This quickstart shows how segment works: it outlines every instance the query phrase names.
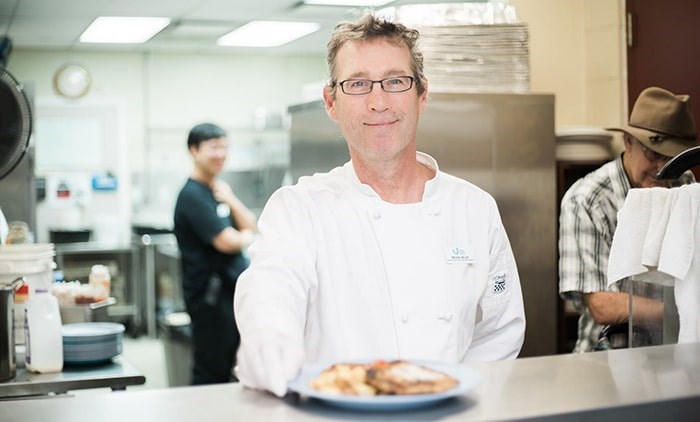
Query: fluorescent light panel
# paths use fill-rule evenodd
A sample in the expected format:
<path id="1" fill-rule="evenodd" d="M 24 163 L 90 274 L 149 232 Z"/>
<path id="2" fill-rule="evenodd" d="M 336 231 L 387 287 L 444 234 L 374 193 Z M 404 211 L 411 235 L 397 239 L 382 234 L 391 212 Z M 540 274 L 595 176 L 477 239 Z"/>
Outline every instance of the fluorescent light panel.
<path id="1" fill-rule="evenodd" d="M 370 7 L 383 6 L 395 0 L 304 0 L 304 4 L 314 5 L 337 6 L 348 6 L 361 7 L 363 6 Z"/>
<path id="2" fill-rule="evenodd" d="M 80 42 L 87 43 L 110 43 L 133 44 L 144 43 L 158 33 L 170 23 L 170 18 L 154 17 L 97 17 L 90 25 L 80 36 Z"/>
<path id="3" fill-rule="evenodd" d="M 217 45 L 228 46 L 251 47 L 271 47 L 280 46 L 319 30 L 321 26 L 317 23 L 278 21 L 252 21 L 221 37 L 217 41 Z"/>

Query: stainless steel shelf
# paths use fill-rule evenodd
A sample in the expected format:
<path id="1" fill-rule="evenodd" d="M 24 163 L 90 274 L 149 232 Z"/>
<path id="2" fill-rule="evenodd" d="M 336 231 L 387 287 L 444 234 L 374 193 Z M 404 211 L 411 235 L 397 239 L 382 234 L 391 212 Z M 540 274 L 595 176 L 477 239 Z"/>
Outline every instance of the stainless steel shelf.
<path id="1" fill-rule="evenodd" d="M 141 235 L 133 234 L 131 243 L 134 254 L 134 259 L 135 277 L 141 281 L 137 296 L 138 300 L 137 305 L 140 311 L 139 315 L 144 319 L 139 321 L 140 325 L 145 328 L 145 333 L 150 337 L 157 337 L 157 291 L 156 268 L 156 261 L 158 249 L 162 247 L 172 247 L 177 245 L 174 234 L 145 234 Z"/>
<path id="2" fill-rule="evenodd" d="M 79 280 L 83 282 L 87 282 L 91 266 L 95 264 L 107 264 L 112 272 L 111 295 L 117 299 L 117 303 L 107 309 L 107 314 L 110 318 L 125 319 L 135 323 L 141 318 L 138 314 L 139 309 L 136 305 L 138 301 L 137 289 L 138 281 L 134 271 L 134 251 L 130 245 L 108 244 L 96 242 L 78 242 L 76 243 L 55 243 L 55 260 L 58 269 L 63 270 L 66 281 Z"/>
<path id="3" fill-rule="evenodd" d="M 98 388 L 109 388 L 113 390 L 124 390 L 129 386 L 145 384 L 145 376 L 122 357 L 118 356 L 108 363 L 97 365 L 65 366 L 62 372 L 56 373 L 42 374 L 29 372 L 24 368 L 17 368 L 16 376 L 11 380 L 0 383 L 0 398 L 4 399 L 31 396 L 42 396 L 50 394 L 62 394 L 74 390 Z"/>

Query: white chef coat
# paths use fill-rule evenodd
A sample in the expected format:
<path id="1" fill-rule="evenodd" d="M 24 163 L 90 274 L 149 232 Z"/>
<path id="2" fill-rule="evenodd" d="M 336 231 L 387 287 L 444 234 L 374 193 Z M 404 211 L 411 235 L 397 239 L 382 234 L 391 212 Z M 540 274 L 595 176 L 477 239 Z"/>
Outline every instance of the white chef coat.
<path id="1" fill-rule="evenodd" d="M 234 301 L 236 318 L 244 349 L 246 336 L 258 330 L 268 330 L 284 334 L 303 342 L 306 362 L 330 362 L 354 359 L 425 359 L 452 362 L 489 361 L 517 357 L 524 339 L 525 319 L 521 288 L 514 258 L 494 200 L 488 193 L 465 181 L 440 172 L 434 158 L 418 152 L 419 161 L 436 170 L 436 176 L 426 184 L 422 201 L 414 204 L 393 204 L 383 201 L 371 187 L 359 181 L 350 162 L 329 172 L 301 178 L 297 185 L 280 188 L 268 201 L 259 219 L 259 237 L 249 250 L 252 265 L 239 277 Z"/>

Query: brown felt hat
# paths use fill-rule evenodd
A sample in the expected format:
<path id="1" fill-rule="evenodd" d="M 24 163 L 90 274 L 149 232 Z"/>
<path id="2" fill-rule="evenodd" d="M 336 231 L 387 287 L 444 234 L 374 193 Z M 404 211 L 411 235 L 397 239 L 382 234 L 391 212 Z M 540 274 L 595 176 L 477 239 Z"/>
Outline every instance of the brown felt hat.
<path id="1" fill-rule="evenodd" d="M 664 89 L 657 87 L 649 87 L 641 92 L 635 102 L 628 124 L 621 128 L 605 128 L 609 130 L 625 132 L 634 137 L 651 150 L 668 157 L 674 157 L 687 149 L 698 145 L 697 131 L 688 95 L 676 95 Z"/>

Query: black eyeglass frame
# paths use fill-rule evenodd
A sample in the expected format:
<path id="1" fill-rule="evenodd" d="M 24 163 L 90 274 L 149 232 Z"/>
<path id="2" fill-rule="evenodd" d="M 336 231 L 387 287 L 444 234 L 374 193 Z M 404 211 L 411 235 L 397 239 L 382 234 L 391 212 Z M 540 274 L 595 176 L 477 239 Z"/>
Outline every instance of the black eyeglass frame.
<path id="1" fill-rule="evenodd" d="M 334 85 L 340 86 L 342 92 L 347 95 L 362 95 L 369 94 L 373 89 L 374 83 L 379 83 L 383 91 L 389 93 L 399 93 L 409 91 L 413 87 L 415 79 L 414 77 L 406 75 L 396 76 L 386 78 L 379 80 L 373 80 L 356 78 L 348 79 L 339 82 L 335 82 Z M 355 82 L 357 81 L 361 81 L 370 83 L 369 88 L 366 92 L 357 92 L 359 93 L 347 92 L 345 89 L 344 84 L 348 82 Z M 409 82 L 408 85 L 405 89 L 397 90 L 387 90 L 385 86 L 385 82 L 397 79 L 408 79 Z"/>

